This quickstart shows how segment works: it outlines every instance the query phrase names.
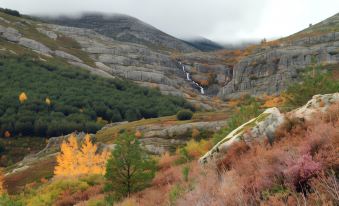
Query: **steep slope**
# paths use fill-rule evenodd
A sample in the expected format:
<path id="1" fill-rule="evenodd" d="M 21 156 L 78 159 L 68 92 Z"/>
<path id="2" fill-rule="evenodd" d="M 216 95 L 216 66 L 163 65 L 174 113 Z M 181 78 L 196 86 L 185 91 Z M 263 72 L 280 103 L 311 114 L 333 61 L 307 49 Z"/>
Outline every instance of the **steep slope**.
<path id="1" fill-rule="evenodd" d="M 42 59 L 53 57 L 62 59 L 73 65 L 84 68 L 92 73 L 109 78 L 119 77 L 125 79 L 131 80 L 143 86 L 157 88 L 164 94 L 170 94 L 178 96 L 183 96 L 190 99 L 195 103 L 202 104 L 191 98 L 191 95 L 198 97 L 199 92 L 190 82 L 185 80 L 185 76 L 180 71 L 178 67 L 177 62 L 168 51 L 158 51 L 144 45 L 126 42 L 118 41 L 100 34 L 94 31 L 89 29 L 70 27 L 43 23 L 25 16 L 17 17 L 2 13 L 0 14 L 0 34 L 3 44 L 8 51 L 12 51 L 18 54 L 31 53 L 42 55 Z"/>
<path id="2" fill-rule="evenodd" d="M 196 37 L 198 38 L 193 38 L 184 40 L 186 43 L 202 51 L 206 52 L 219 50 L 224 49 L 224 47 L 210 40 L 203 37 Z"/>
<path id="3" fill-rule="evenodd" d="M 132 121 L 143 118 L 169 115 L 177 112 L 185 102 L 182 97 L 162 96 L 159 91 L 142 87 L 117 77 L 102 63 L 95 62 L 88 53 L 82 50 L 80 44 L 73 39 L 60 33 L 48 30 L 47 25 L 24 18 L 8 15 L 0 12 L 0 83 L 0 136 L 18 136 L 23 135 L 47 137 L 64 134 L 76 130 L 92 132 L 97 131 L 106 121 L 113 122 L 124 120 Z M 131 49 L 148 52 L 147 48 L 131 45 Z M 18 96 L 23 93 L 26 98 L 18 100 Z M 149 78 L 153 80 L 157 77 L 162 80 L 160 74 Z M 105 77 L 103 78 L 90 74 L 92 73 Z M 159 105 L 163 105 L 163 109 L 157 108 Z M 119 44 L 120 47 L 127 46 Z M 152 58 L 149 53 L 147 57 Z M 103 50 L 104 47 L 97 47 Z M 92 32 L 87 32 L 89 36 Z M 125 63 L 131 65 L 133 63 Z"/>
<path id="4" fill-rule="evenodd" d="M 53 23 L 66 26 L 74 27 L 91 29 L 96 32 L 103 35 L 114 39 L 120 41 L 141 44 L 159 50 L 176 50 L 184 52 L 191 52 L 197 50 L 184 42 L 159 30 L 152 26 L 133 17 L 119 14 L 108 16 L 101 14 L 91 14 L 87 13 L 82 15 L 79 17 L 75 17 L 43 18 L 46 20 Z"/>
<path id="5" fill-rule="evenodd" d="M 223 87 L 219 94 L 220 97 L 227 98 L 238 97 L 246 93 L 253 95 L 258 95 L 266 93 L 271 94 L 276 94 L 286 88 L 289 83 L 298 80 L 298 73 L 306 67 L 312 64 L 312 58 L 319 64 L 325 65 L 328 64 L 335 64 L 339 63 L 339 13 L 332 17 L 303 31 L 289 37 L 274 41 L 265 43 L 253 49 L 252 54 L 242 59 L 234 65 L 233 79 Z"/>

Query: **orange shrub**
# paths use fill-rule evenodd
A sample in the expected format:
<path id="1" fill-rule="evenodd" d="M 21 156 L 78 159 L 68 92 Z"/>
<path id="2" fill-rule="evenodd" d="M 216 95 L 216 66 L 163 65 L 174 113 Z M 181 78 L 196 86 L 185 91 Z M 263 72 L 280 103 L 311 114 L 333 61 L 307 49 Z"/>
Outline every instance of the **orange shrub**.
<path id="1" fill-rule="evenodd" d="M 176 155 L 170 155 L 170 153 L 168 152 L 165 153 L 160 156 L 159 162 L 158 160 L 158 165 L 160 168 L 161 169 L 167 169 L 173 165 L 174 163 L 178 158 Z"/>

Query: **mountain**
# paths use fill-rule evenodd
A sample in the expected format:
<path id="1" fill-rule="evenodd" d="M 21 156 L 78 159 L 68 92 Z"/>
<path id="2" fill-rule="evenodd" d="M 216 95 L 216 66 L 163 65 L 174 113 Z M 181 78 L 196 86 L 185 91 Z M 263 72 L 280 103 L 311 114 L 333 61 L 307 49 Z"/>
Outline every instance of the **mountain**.
<path id="1" fill-rule="evenodd" d="M 198 37 L 196 38 L 188 39 L 184 40 L 186 43 L 202 51 L 208 52 L 210 51 L 214 51 L 224 49 L 224 47 L 219 44 L 212 41 L 206 38 L 202 37 Z"/>
<path id="2" fill-rule="evenodd" d="M 264 42 L 260 45 L 250 47 L 246 49 L 247 54 L 234 64 L 233 77 L 220 91 L 218 95 L 223 98 L 231 98 L 238 97 L 245 94 L 255 95 L 270 94 L 277 94 L 286 88 L 292 82 L 298 81 L 300 72 L 314 63 L 325 65 L 325 69 L 331 65 L 337 65 L 332 67 L 337 71 L 339 68 L 338 64 L 339 62 L 339 13 L 311 27 L 290 36 L 270 42 Z"/>
<path id="3" fill-rule="evenodd" d="M 177 50 L 183 52 L 190 52 L 198 50 L 182 41 L 161 31 L 154 27 L 136 18 L 126 15 L 119 14 L 111 15 L 106 15 L 98 13 L 85 13 L 78 17 L 69 17 L 65 16 L 56 18 L 41 18 L 47 21 L 52 23 L 66 26 L 90 29 L 98 33 L 103 35 L 114 39 L 120 41 L 140 44 L 148 46 L 152 48 L 158 49 L 171 50 Z"/>

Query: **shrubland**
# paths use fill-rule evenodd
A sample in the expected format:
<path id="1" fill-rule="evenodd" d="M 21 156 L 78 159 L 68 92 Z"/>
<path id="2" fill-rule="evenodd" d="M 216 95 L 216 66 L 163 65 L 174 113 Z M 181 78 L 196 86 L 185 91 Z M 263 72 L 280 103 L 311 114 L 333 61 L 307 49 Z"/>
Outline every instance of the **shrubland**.
<path id="1" fill-rule="evenodd" d="M 272 145 L 269 141 L 263 142 L 258 142 L 246 143 L 242 141 L 232 146 L 218 163 L 218 168 L 207 168 L 204 175 L 200 177 L 199 183 L 194 190 L 188 193 L 179 201 L 179 205 L 196 205 L 208 203 L 210 205 L 307 205 L 337 205 L 339 202 L 337 177 L 339 166 L 338 150 L 339 146 L 339 129 L 338 131 L 339 104 L 333 104 L 326 114 L 320 114 L 315 117 L 313 121 L 305 122 L 293 120 L 287 120 L 275 133 L 276 138 Z"/>

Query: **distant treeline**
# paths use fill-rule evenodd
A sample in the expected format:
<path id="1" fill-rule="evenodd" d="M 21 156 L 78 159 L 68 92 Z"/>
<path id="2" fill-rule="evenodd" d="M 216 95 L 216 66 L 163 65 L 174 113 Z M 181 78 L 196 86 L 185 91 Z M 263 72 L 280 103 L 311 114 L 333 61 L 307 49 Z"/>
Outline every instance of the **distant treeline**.
<path id="1" fill-rule="evenodd" d="M 1 12 L 14 16 L 20 17 L 21 15 L 17 10 L 13 10 L 5 8 L 0 8 L 0 12 Z"/>
<path id="2" fill-rule="evenodd" d="M 158 90 L 141 87 L 133 83 L 126 80 L 110 79 L 106 79 L 92 75 L 82 69 L 64 64 L 56 63 L 50 63 L 33 60 L 27 57 L 11 57 L 0 55 L 0 135 L 4 136 L 23 135 L 48 137 L 61 135 L 76 131 L 96 132 L 100 127 L 109 122 L 130 121 L 146 118 L 152 118 L 162 116 L 175 114 L 179 109 L 187 108 L 192 110 L 192 106 L 186 102 L 183 98 L 171 96 L 164 96 Z M 24 94 L 25 98 L 19 99 L 20 94 Z"/>

